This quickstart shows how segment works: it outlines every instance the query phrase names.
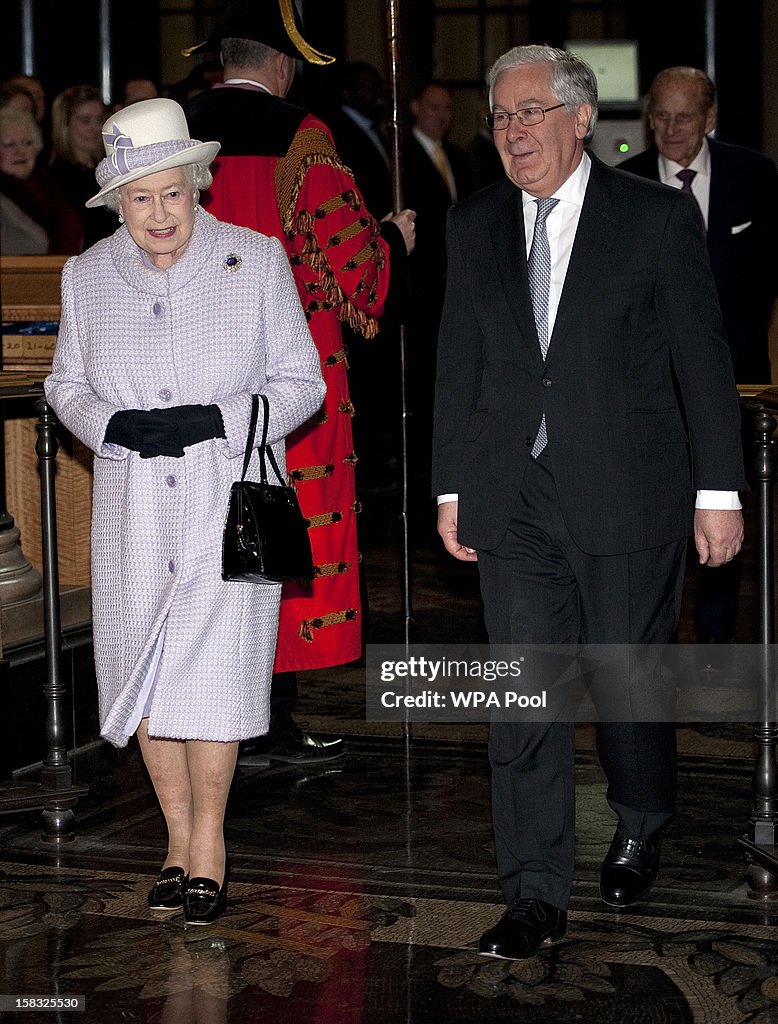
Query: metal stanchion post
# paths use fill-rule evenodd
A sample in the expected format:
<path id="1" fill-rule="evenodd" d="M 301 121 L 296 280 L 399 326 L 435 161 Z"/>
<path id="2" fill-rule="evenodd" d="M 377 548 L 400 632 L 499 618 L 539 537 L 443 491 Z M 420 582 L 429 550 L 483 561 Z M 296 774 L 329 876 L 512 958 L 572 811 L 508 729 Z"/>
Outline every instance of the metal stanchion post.
<path id="1" fill-rule="evenodd" d="M 0 373 L 0 398 L 35 398 L 38 415 L 36 452 L 40 462 L 44 629 L 46 664 L 46 680 L 43 691 L 47 709 L 46 728 L 46 750 L 40 783 L 24 784 L 9 783 L 0 786 L 0 813 L 42 808 L 43 842 L 60 845 L 73 841 L 75 820 L 73 809 L 79 797 L 88 793 L 88 786 L 73 783 L 67 748 L 67 725 L 68 685 L 60 670 L 61 632 L 54 473 L 58 443 L 55 433 L 56 420 L 44 399 L 40 382 L 21 373 Z"/>
<path id="2" fill-rule="evenodd" d="M 758 493 L 758 557 L 760 632 L 762 651 L 759 703 L 762 719 L 754 728 L 757 752 L 753 781 L 753 805 L 748 824 L 748 833 L 737 841 L 745 847 L 750 863 L 746 876 L 749 898 L 769 900 L 778 898 L 778 858 L 775 839 L 778 834 L 778 775 L 776 771 L 776 746 L 778 742 L 778 726 L 775 720 L 775 665 L 774 652 L 775 630 L 774 620 L 773 505 L 775 462 L 773 437 L 778 424 L 775 417 L 762 402 L 744 403 L 754 416 L 755 471 Z"/>

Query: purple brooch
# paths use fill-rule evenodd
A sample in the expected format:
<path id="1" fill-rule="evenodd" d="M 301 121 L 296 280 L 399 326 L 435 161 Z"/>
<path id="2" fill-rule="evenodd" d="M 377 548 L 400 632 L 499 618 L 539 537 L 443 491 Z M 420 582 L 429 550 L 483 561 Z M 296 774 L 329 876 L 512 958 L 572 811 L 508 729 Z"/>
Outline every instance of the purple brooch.
<path id="1" fill-rule="evenodd" d="M 242 259 L 238 254 L 230 253 L 224 258 L 223 263 L 224 269 L 228 272 L 234 272 L 240 269 L 242 265 Z"/>

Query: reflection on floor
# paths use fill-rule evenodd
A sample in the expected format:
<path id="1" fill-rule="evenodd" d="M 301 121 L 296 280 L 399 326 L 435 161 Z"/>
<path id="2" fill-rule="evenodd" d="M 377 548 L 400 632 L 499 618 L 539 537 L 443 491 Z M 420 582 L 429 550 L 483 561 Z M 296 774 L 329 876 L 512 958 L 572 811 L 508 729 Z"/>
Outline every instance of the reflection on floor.
<path id="1" fill-rule="evenodd" d="M 228 811 L 227 832 L 233 867 L 229 911 L 214 927 L 186 929 L 180 916 L 148 911 L 145 896 L 164 855 L 163 828 L 135 746 L 120 752 L 100 745 L 77 753 L 74 773 L 92 789 L 78 807 L 78 840 L 58 853 L 40 844 L 37 814 L 0 818 L 0 994 L 85 996 L 84 1022 L 331 1024 L 434 1024 L 519 1022 L 688 1022 L 734 1024 L 778 1022 L 778 909 L 748 899 L 736 836 L 744 832 L 750 808 L 754 749 L 749 726 L 681 728 L 680 810 L 667 839 L 660 881 L 644 903 L 627 913 L 607 909 L 598 899 L 598 867 L 614 829 L 589 728 L 578 730 L 578 865 L 567 937 L 531 961 L 513 963 L 481 959 L 473 951 L 478 935 L 501 913 L 493 868 L 484 726 L 416 726 L 408 745 L 398 725 L 363 722 L 363 670 L 350 666 L 305 680 L 300 717 L 317 729 L 348 736 L 348 754 L 330 765 L 238 770 Z M 414 546 L 415 637 L 420 640 L 479 639 L 482 630 L 473 568 L 443 560 L 425 536 Z M 394 540 L 381 529 L 366 538 L 371 639 L 402 640 Z M 754 588 L 746 589 L 741 625 L 753 627 Z M 7 1019 L 48 1022 L 62 1015 L 33 1011 Z"/>

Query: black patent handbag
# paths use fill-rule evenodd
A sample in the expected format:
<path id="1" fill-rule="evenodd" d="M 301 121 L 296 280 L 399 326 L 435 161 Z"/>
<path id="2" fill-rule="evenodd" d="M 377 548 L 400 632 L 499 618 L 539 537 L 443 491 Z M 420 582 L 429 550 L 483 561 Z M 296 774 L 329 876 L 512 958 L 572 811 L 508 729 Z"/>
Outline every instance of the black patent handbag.
<path id="1" fill-rule="evenodd" d="M 292 580 L 307 584 L 313 579 L 314 569 L 309 534 L 295 492 L 282 478 L 271 448 L 267 444 L 269 402 L 266 395 L 253 395 L 250 423 L 241 478 L 232 484 L 223 535 L 222 552 L 222 579 L 267 584 L 274 584 Z M 245 480 L 254 445 L 258 418 L 259 398 L 265 407 L 261 442 L 258 449 L 260 461 L 260 482 Z M 268 484 L 266 457 L 280 484 Z"/>

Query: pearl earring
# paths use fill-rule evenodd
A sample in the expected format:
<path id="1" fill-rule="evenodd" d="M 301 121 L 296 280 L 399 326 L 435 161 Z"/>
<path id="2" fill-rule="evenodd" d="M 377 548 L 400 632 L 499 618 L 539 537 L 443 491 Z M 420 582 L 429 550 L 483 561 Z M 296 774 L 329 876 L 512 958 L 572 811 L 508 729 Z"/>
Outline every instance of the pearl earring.
<path id="1" fill-rule="evenodd" d="M 124 224 L 124 219 L 121 213 L 117 215 L 119 216 L 118 217 L 119 223 L 120 225 Z"/>
<path id="2" fill-rule="evenodd" d="M 199 210 L 200 208 L 199 203 L 195 203 L 193 207 L 193 209 L 195 212 Z"/>

